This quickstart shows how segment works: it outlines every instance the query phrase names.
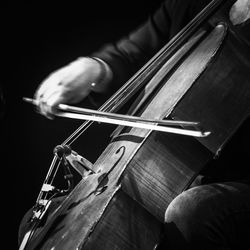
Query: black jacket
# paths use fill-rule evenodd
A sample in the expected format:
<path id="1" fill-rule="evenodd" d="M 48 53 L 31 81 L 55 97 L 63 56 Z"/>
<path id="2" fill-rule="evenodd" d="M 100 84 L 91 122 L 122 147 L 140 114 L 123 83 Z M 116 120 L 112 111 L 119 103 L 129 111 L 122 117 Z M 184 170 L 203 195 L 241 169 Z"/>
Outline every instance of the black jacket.
<path id="1" fill-rule="evenodd" d="M 154 13 L 139 27 L 126 36 L 121 39 L 115 44 L 107 44 L 93 55 L 102 59 L 110 65 L 114 73 L 114 78 L 113 91 L 118 88 L 133 74 L 141 67 L 159 50 L 206 6 L 211 0 L 167 0 L 162 3 L 158 10 Z M 223 180 L 240 180 L 242 179 L 249 180 L 249 173 L 250 151 L 248 146 L 249 134 L 249 118 L 236 135 L 232 138 L 232 142 L 224 149 L 225 153 L 212 163 L 213 167 L 209 173 L 214 179 Z M 250 27 L 249 20 L 244 24 L 232 28 L 239 38 L 250 47 Z M 250 57 L 247 63 L 250 69 Z"/>

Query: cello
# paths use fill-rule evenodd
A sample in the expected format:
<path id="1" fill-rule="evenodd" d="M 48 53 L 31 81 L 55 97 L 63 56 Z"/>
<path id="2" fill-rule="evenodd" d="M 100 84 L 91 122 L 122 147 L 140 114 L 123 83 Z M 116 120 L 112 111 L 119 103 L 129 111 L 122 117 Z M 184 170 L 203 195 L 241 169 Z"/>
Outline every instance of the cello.
<path id="1" fill-rule="evenodd" d="M 92 167 L 89 175 L 85 176 L 56 209 L 49 216 L 42 229 L 34 232 L 27 245 L 27 249 L 123 249 L 152 249 L 153 245 L 158 241 L 160 228 L 166 208 L 173 198 L 188 187 L 192 181 L 211 159 L 220 152 L 232 135 L 249 114 L 249 86 L 246 80 L 241 80 L 242 88 L 237 91 L 233 81 L 220 83 L 212 81 L 211 72 L 217 74 L 222 61 L 233 61 L 228 60 L 233 45 L 238 42 L 230 28 L 226 19 L 222 14 L 210 16 L 223 1 L 212 1 L 210 5 L 157 55 L 131 81 L 136 80 L 136 88 L 147 81 L 147 90 L 150 89 L 139 102 L 137 112 L 140 116 L 155 119 L 170 117 L 174 120 L 182 119 L 194 121 L 198 120 L 212 134 L 205 138 L 199 138 L 187 137 L 174 134 L 165 134 L 134 128 L 130 130 L 123 129 L 112 138 L 111 142 Z M 124 103 L 124 95 L 131 90 L 129 83 L 127 88 L 122 90 L 122 95 L 114 103 Z M 249 62 L 238 59 L 241 69 L 246 75 Z M 113 112 L 118 105 L 107 104 L 101 109 Z M 246 45 L 241 47 L 241 53 L 246 55 L 249 50 Z M 231 116 L 231 107 L 235 108 L 234 117 Z M 221 91 L 226 89 L 222 97 Z M 209 15 L 209 21 L 204 24 Z M 67 142 L 62 145 L 70 144 Z"/>

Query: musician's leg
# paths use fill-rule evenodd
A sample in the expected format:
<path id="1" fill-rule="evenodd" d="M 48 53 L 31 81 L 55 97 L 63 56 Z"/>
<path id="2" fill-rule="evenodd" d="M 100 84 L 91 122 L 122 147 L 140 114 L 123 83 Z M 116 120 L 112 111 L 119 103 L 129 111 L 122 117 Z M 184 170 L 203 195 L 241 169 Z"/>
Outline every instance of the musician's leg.
<path id="1" fill-rule="evenodd" d="M 184 192 L 173 200 L 166 211 L 165 218 L 165 231 L 164 240 L 157 249 L 245 249 L 250 249 L 250 186 L 242 183 L 229 182 L 227 183 L 204 185 L 192 188 Z"/>

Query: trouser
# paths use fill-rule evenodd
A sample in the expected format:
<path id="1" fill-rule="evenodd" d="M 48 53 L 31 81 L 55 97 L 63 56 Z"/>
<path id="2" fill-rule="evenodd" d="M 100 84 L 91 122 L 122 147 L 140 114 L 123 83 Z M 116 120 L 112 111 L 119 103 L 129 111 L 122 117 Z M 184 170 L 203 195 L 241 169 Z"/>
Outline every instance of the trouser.
<path id="1" fill-rule="evenodd" d="M 201 250 L 210 249 L 250 249 L 250 185 L 238 182 L 225 182 L 223 183 L 215 183 L 197 186 L 189 189 L 178 196 L 171 202 L 166 211 L 163 238 L 157 249 L 179 250 L 192 249 L 197 249 Z"/>

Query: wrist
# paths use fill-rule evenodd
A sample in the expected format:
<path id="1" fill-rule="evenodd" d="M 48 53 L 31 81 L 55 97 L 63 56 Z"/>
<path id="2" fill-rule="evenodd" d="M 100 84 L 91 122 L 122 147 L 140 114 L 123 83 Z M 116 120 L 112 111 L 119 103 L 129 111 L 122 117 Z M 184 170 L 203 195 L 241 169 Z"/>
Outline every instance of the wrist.
<path id="1" fill-rule="evenodd" d="M 99 73 L 98 73 L 96 78 L 91 84 L 91 90 L 95 92 L 102 92 L 106 89 L 109 82 L 111 82 L 111 81 L 113 77 L 113 73 L 111 69 L 107 63 L 101 59 L 96 57 L 87 57 L 90 59 L 94 61 L 98 64 L 99 69 Z"/>

